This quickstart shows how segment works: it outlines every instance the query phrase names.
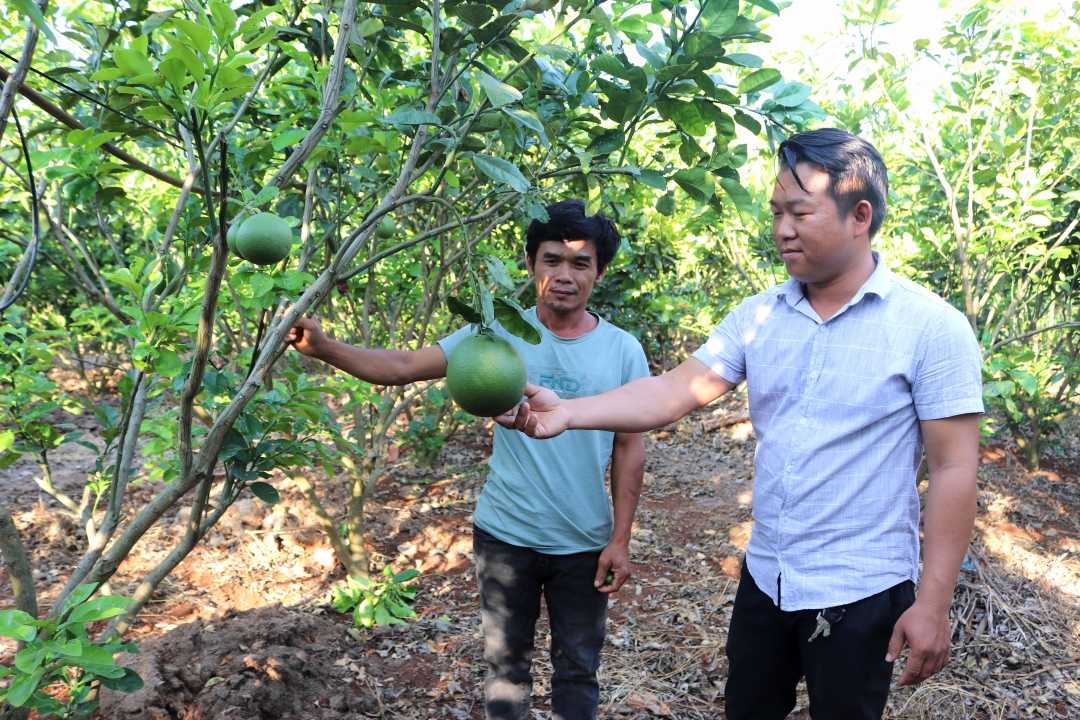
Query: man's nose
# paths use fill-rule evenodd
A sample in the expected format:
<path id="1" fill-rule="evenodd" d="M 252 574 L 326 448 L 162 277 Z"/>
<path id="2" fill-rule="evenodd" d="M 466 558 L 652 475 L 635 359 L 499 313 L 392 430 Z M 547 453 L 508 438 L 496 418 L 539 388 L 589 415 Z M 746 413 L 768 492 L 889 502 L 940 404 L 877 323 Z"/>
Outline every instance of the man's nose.
<path id="1" fill-rule="evenodd" d="M 773 232 L 774 238 L 781 239 L 787 239 L 794 238 L 796 235 L 794 224 L 789 216 L 784 214 L 774 220 L 773 225 Z"/>

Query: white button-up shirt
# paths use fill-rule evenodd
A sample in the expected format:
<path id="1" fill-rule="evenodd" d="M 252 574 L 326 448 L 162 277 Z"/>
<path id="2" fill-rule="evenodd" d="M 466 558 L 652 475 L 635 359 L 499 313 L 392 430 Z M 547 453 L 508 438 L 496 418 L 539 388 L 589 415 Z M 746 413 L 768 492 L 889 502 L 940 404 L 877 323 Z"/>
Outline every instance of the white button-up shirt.
<path id="1" fill-rule="evenodd" d="M 804 296 L 802 283 L 793 279 L 741 302 L 693 355 L 729 382 L 747 381 L 750 415 L 757 439 L 753 501 L 754 526 L 747 552 L 747 566 L 757 585 L 787 612 L 851 604 L 907 580 L 918 580 L 920 506 L 915 479 L 923 448 L 919 421 L 983 412 L 980 348 L 964 316 L 942 299 L 912 281 L 893 275 L 875 251 L 876 270 L 849 303 L 824 323 Z"/>

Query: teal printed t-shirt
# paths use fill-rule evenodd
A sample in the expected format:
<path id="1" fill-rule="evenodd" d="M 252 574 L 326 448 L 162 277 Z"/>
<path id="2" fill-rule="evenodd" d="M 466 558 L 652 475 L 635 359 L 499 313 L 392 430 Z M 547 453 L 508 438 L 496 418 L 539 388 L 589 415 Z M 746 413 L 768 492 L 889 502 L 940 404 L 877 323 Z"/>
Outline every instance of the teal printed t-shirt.
<path id="1" fill-rule="evenodd" d="M 474 523 L 504 542 L 551 555 L 601 550 L 609 543 L 613 530 L 613 519 L 604 480 L 614 441 L 614 432 L 575 429 L 550 440 L 536 440 L 496 425 L 490 471 L 474 513 Z M 505 331 L 497 322 L 493 328 L 496 334 L 512 344 L 524 360 L 530 382 L 554 390 L 561 398 L 568 399 L 599 394 L 649 375 L 646 357 L 636 338 L 600 318 L 597 327 L 583 336 L 564 340 L 540 325 L 543 337 L 541 344 L 533 346 Z M 467 326 L 438 342 L 448 359 L 459 341 L 475 333 L 474 326 Z M 527 312 L 536 320 L 536 307 Z"/>

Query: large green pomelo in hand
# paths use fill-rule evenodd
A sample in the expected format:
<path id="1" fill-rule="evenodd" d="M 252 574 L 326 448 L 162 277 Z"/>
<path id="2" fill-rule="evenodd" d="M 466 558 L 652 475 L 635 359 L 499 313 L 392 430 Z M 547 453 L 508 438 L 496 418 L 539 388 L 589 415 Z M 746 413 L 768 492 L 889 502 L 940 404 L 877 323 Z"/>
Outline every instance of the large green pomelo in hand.
<path id="1" fill-rule="evenodd" d="M 244 221 L 236 235 L 236 245 L 239 255 L 244 259 L 257 265 L 274 265 L 287 257 L 291 250 L 293 238 L 291 229 L 286 221 L 272 213 L 259 213 Z"/>
<path id="2" fill-rule="evenodd" d="M 491 334 L 477 334 L 460 342 L 451 354 L 447 369 L 447 385 L 452 398 L 466 412 L 483 418 L 499 415 L 511 409 L 521 401 L 527 381 L 526 367 L 521 357 L 510 343 Z"/>

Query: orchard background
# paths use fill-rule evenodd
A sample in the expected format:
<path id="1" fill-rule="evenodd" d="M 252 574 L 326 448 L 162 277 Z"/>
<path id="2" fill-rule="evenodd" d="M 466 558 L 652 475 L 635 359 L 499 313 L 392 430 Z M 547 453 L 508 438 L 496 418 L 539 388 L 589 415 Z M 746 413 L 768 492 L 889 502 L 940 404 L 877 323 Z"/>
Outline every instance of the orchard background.
<path id="1" fill-rule="evenodd" d="M 343 717 L 352 712 L 476 716 L 480 674 L 467 519 L 490 448 L 490 427 L 455 408 L 441 382 L 375 388 L 287 351 L 283 338 L 295 317 L 315 313 L 336 338 L 364 347 L 422 348 L 460 325 L 446 305 L 452 295 L 482 309 L 494 292 L 528 307 L 532 293 L 523 258 L 523 228 L 551 202 L 574 196 L 617 220 L 625 244 L 594 295 L 593 309 L 641 340 L 655 373 L 679 363 L 739 300 L 787 278 L 771 243 L 769 207 L 776 143 L 797 130 L 836 125 L 865 136 L 882 151 L 891 172 L 890 214 L 874 244 L 894 271 L 930 287 L 965 313 L 983 348 L 986 405 L 980 522 L 954 607 L 957 656 L 945 675 L 892 700 L 891 717 L 1065 717 L 1080 712 L 1080 519 L 1078 515 L 1080 378 L 1080 152 L 1080 7 L 1070 2 L 922 2 L 722 0 L 632 3 L 573 0 L 334 2 L 5 2 L 0 17 L 0 255 L 3 259 L 0 342 L 0 546 L 4 557 L 5 717 L 87 715 L 216 717 L 235 705 L 235 717 Z M 646 498 L 635 531 L 636 588 L 614 607 L 605 670 L 605 714 L 720 717 L 724 681 L 723 636 L 749 520 L 753 436 L 736 397 L 651 436 Z M 294 251 L 281 265 L 259 268 L 229 253 L 224 234 L 233 221 L 270 210 L 294 227 Z M 221 653 L 211 650 L 214 623 L 224 623 Z M 283 572 L 291 585 L 278 594 L 265 587 Z M 276 649 L 241 657 L 257 638 Z M 170 664 L 167 655 L 187 652 L 204 660 Z M 247 584 L 251 572 L 263 591 L 226 591 Z M 921 21 L 916 38 L 892 32 Z"/>

